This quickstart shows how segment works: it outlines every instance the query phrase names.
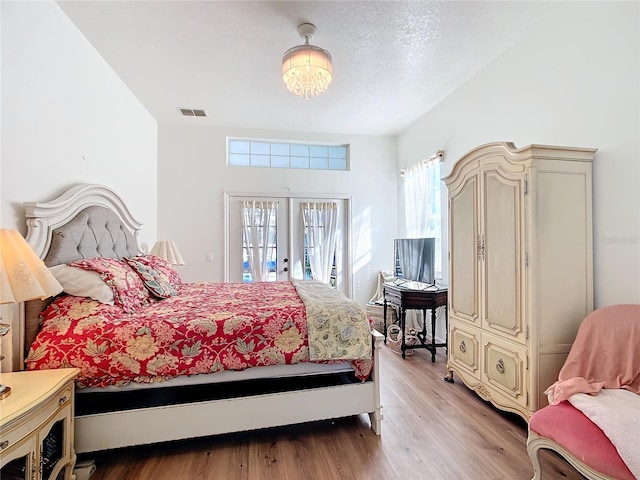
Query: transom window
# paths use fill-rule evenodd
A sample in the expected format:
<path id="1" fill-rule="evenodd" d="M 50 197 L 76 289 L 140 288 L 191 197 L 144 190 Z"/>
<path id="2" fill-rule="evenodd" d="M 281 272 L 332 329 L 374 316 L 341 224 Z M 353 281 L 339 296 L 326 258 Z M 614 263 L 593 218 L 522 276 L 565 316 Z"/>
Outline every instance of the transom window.
<path id="1" fill-rule="evenodd" d="M 232 166 L 302 169 L 329 170 L 347 171 L 349 166 L 349 145 L 307 144 L 288 142 L 280 142 L 234 138 L 228 138 L 227 145 L 228 164 Z"/>

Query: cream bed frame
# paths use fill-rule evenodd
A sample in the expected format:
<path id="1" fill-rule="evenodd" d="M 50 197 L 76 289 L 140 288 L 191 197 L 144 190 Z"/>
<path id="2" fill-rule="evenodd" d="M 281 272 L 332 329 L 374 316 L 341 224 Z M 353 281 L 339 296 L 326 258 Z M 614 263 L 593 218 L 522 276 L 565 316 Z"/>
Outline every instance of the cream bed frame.
<path id="1" fill-rule="evenodd" d="M 374 355 L 373 369 L 369 381 L 357 382 L 227 398 L 89 414 L 75 414 L 75 451 L 80 453 L 248 430 L 357 415 L 368 413 L 372 430 L 379 435 L 382 421 L 379 378 L 379 352 L 383 336 L 374 330 L 372 336 Z M 141 224 L 130 213 L 125 204 L 115 192 L 105 186 L 89 184 L 79 184 L 52 201 L 25 203 L 27 223 L 27 240 L 48 267 L 88 256 L 102 256 L 119 257 L 141 252 L 137 239 Z M 88 236 L 99 236 L 116 239 L 113 245 L 85 245 L 77 248 L 68 246 L 84 235 L 78 235 L 78 218 L 89 218 L 86 212 L 94 212 L 99 206 L 99 215 L 104 226 L 94 224 Z M 34 301 L 26 303 L 24 351 L 27 352 L 38 328 L 38 316 L 44 307 L 43 302 Z M 65 234 L 65 227 L 75 223 L 73 234 Z M 58 253 L 51 255 L 54 246 Z M 95 228 L 102 229 L 96 235 Z"/>

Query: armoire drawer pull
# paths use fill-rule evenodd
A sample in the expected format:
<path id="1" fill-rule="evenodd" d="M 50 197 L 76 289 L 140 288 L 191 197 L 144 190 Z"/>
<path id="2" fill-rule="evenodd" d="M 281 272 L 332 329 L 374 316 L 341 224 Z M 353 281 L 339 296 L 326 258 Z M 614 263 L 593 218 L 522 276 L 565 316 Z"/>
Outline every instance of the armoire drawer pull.
<path id="1" fill-rule="evenodd" d="M 60 405 L 64 404 L 67 400 L 68 397 L 66 395 L 62 397 L 59 400 L 59 405 Z"/>
<path id="2" fill-rule="evenodd" d="M 496 369 L 500 374 L 504 373 L 505 369 L 504 367 L 504 363 L 502 359 L 499 359 L 496 365 Z"/>
<path id="3" fill-rule="evenodd" d="M 9 445 L 9 441 L 6 440 L 1 443 L 0 444 L 0 450 L 2 450 L 6 449 Z"/>
<path id="4" fill-rule="evenodd" d="M 466 351 L 466 346 L 464 341 L 462 341 L 459 346 L 459 350 L 463 353 L 467 352 Z"/>

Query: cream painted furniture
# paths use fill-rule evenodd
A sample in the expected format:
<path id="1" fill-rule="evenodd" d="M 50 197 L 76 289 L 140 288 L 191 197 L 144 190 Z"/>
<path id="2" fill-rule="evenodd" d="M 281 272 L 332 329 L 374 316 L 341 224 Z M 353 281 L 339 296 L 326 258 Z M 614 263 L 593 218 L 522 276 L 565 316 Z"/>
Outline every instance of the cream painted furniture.
<path id="1" fill-rule="evenodd" d="M 543 391 L 555 381 L 569 351 L 581 320 L 593 310 L 592 233 L 592 162 L 596 149 L 535 145 L 517 149 L 510 143 L 492 143 L 475 148 L 459 160 L 445 180 L 449 191 L 449 316 L 448 381 L 452 382 L 454 372 L 470 388 L 499 408 L 529 418 L 532 413 L 548 404 Z"/>
<path id="2" fill-rule="evenodd" d="M 74 437 L 74 380 L 79 371 L 74 368 L 63 369 L 7 373 L 0 375 L 0 380 L 11 387 L 11 395 L 0 401 L 0 478 L 8 480 L 20 479 L 35 480 L 74 479 L 73 470 L 76 459 L 73 443 Z"/>

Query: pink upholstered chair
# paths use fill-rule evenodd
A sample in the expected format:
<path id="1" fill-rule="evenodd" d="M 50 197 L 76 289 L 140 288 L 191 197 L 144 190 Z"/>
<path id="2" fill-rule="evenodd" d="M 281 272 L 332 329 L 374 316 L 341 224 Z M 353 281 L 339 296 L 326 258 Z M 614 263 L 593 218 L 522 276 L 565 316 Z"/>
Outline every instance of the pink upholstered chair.
<path id="1" fill-rule="evenodd" d="M 640 394 L 640 305 L 615 305 L 598 309 L 586 317 L 580 326 L 574 343 L 556 382 L 547 391 L 551 404 L 534 413 L 529 420 L 527 450 L 534 469 L 534 480 L 540 480 L 542 476 L 538 455 L 539 449 L 549 449 L 558 453 L 586 478 L 604 480 L 638 480 L 638 467 L 640 463 L 640 444 L 621 445 L 619 438 L 609 432 L 609 436 L 588 417 L 594 418 L 592 410 L 586 414 L 570 402 L 580 405 L 579 396 L 571 398 L 574 394 L 586 394 L 597 395 L 603 389 L 625 390 Z M 640 424 L 640 395 L 632 396 L 628 392 L 612 391 L 601 397 L 622 393 L 625 399 L 631 399 L 633 408 L 638 403 L 638 409 L 629 414 L 630 425 Z M 598 424 L 603 425 L 601 418 L 596 420 Z"/>

